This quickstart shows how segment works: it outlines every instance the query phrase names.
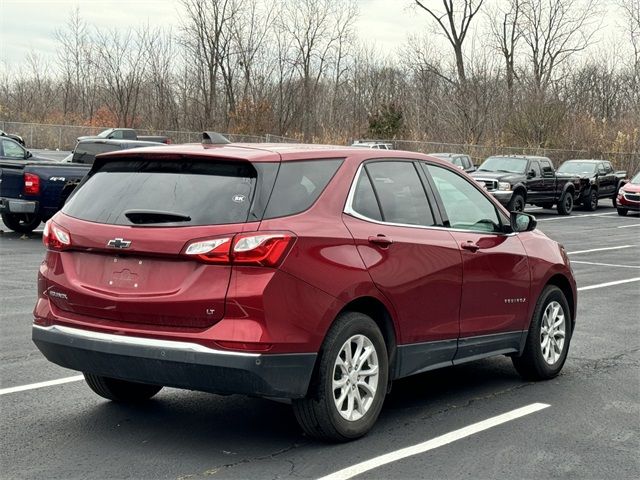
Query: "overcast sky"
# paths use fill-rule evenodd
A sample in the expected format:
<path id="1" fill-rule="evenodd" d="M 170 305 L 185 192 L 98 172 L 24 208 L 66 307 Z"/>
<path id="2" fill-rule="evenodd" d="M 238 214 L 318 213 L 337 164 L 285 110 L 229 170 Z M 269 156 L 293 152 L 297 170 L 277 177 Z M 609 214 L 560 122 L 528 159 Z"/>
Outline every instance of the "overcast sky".
<path id="1" fill-rule="evenodd" d="M 0 0 L 0 68 L 18 68 L 31 50 L 48 59 L 55 60 L 56 44 L 54 37 L 55 30 L 63 27 L 71 11 L 78 5 L 82 17 L 91 25 L 101 28 L 130 28 L 147 21 L 151 26 L 178 27 L 180 10 L 177 0 Z M 406 42 L 408 35 L 423 32 L 434 32 L 433 27 L 426 14 L 413 8 L 411 0 L 358 0 L 359 14 L 356 24 L 358 34 L 369 46 L 375 45 L 377 51 L 385 55 L 392 55 Z M 606 43 L 612 43 L 620 29 L 615 26 L 621 23 L 613 7 L 613 0 L 601 0 L 608 8 L 601 42 L 592 51 L 608 47 Z M 443 48 L 449 48 L 443 40 L 438 39 Z"/>
<path id="2" fill-rule="evenodd" d="M 172 0 L 0 0 L 0 60 L 11 66 L 19 65 L 22 59 L 31 49 L 41 55 L 54 57 L 56 46 L 54 39 L 55 30 L 62 27 L 73 9 L 79 5 L 81 16 L 90 24 L 101 28 L 132 27 L 148 21 L 151 26 L 178 27 L 180 9 L 178 1 Z M 420 22 L 415 22 L 415 13 L 410 6 L 412 2 L 407 0 L 358 0 L 360 12 L 356 25 L 358 34 L 370 44 L 374 43 L 383 51 L 393 52 L 396 48 L 404 43 L 408 34 L 417 32 L 426 25 L 426 17 Z"/>

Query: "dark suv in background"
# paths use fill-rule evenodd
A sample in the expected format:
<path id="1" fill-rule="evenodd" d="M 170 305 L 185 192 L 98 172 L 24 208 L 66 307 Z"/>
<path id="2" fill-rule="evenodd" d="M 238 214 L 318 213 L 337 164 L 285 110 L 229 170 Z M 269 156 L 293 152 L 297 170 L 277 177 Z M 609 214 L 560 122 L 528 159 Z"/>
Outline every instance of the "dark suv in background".
<path id="1" fill-rule="evenodd" d="M 565 361 L 575 322 L 576 286 L 565 249 L 537 230 L 533 216 L 507 212 L 473 180 L 451 164 L 421 154 L 360 148 L 275 144 L 214 144 L 207 135 L 207 143 L 138 149 L 101 155 L 60 212 L 46 224 L 43 240 L 48 250 L 38 274 L 38 299 L 34 310 L 33 341 L 50 361 L 83 372 L 89 386 L 102 397 L 121 402 L 146 400 L 168 386 L 225 394 L 235 393 L 291 399 L 296 417 L 307 435 L 340 442 L 358 437 L 373 428 L 393 379 L 494 355 L 508 355 L 524 378 L 547 379 L 558 375 Z"/>

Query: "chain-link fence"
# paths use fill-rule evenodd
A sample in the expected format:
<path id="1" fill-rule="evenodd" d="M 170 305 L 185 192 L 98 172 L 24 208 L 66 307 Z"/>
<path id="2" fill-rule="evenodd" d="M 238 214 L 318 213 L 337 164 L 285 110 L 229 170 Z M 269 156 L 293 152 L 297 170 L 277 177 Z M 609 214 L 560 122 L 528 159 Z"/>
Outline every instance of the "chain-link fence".
<path id="1" fill-rule="evenodd" d="M 592 150 L 570 150 L 498 146 L 494 145 L 474 145 L 402 140 L 376 140 L 392 144 L 396 149 L 427 153 L 440 153 L 445 152 L 470 154 L 475 164 L 480 164 L 487 156 L 502 154 L 537 155 L 549 157 L 556 166 L 568 159 L 585 158 L 603 158 L 611 161 L 617 170 L 626 170 L 630 176 L 640 170 L 640 152 L 611 152 Z M 74 126 L 12 122 L 1 121 L 0 130 L 21 135 L 29 148 L 72 150 L 76 142 L 77 137 L 85 135 L 95 135 L 109 127 Z M 137 129 L 139 135 L 164 135 L 169 137 L 173 143 L 195 143 L 201 140 L 203 132 L 164 130 L 153 130 Z M 223 134 L 233 142 L 260 143 L 299 143 L 298 139 L 271 134 L 257 135 Z"/>
<path id="2" fill-rule="evenodd" d="M 8 133 L 14 133 L 23 137 L 28 148 L 58 150 L 73 150 L 78 137 L 96 135 L 109 127 L 76 126 L 13 122 L 1 121 L 0 129 Z M 137 135 L 160 135 L 169 137 L 172 143 L 193 143 L 200 142 L 202 138 L 202 131 L 149 130 L 145 129 L 136 129 Z M 270 134 L 261 135 L 223 134 L 233 142 L 252 143 L 276 143 L 297 142 L 298 140 L 291 138 Z"/>

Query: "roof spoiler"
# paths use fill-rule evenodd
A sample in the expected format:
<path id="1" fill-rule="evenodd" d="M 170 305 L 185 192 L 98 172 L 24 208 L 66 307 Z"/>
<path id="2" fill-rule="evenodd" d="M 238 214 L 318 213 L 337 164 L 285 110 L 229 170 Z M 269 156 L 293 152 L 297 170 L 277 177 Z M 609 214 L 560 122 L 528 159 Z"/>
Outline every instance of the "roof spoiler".
<path id="1" fill-rule="evenodd" d="M 204 131 L 202 135 L 202 143 L 203 145 L 207 144 L 211 145 L 218 144 L 227 144 L 232 143 L 228 139 L 221 134 L 216 132 Z"/>

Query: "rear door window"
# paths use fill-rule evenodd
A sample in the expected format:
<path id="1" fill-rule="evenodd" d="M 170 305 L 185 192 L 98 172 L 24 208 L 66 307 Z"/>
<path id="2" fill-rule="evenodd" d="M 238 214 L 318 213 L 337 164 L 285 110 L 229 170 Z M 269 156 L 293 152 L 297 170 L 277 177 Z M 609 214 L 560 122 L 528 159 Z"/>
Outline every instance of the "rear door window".
<path id="1" fill-rule="evenodd" d="M 69 216 L 97 223 L 134 226 L 154 225 L 173 226 L 183 226 L 243 223 L 248 220 L 258 175 L 254 166 L 247 162 L 226 162 L 125 160 L 106 163 L 83 183 L 63 208 L 63 212 Z M 269 164 L 274 171 L 277 164 Z"/>
<path id="2" fill-rule="evenodd" d="M 264 217 L 266 219 L 292 215 L 305 211 L 316 201 L 342 163 L 343 159 L 330 159 L 328 160 L 286 161 L 281 163 L 273 190 Z"/>
<path id="3" fill-rule="evenodd" d="M 368 163 L 365 168 L 370 178 L 382 211 L 383 221 L 391 223 L 410 225 L 431 226 L 435 225 L 434 217 L 429 205 L 425 191 L 413 162 L 385 161 Z"/>

